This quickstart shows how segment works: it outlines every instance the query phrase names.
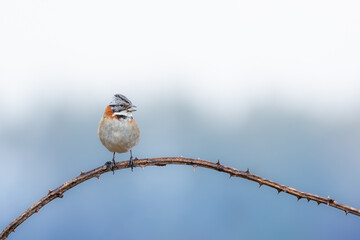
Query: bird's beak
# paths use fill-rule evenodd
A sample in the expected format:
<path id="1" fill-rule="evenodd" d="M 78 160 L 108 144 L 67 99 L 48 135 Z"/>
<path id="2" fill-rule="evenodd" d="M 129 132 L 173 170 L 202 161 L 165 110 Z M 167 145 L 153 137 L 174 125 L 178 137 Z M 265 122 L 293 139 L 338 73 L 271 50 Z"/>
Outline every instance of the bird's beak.
<path id="1" fill-rule="evenodd" d="M 136 108 L 136 106 L 131 104 L 131 106 L 130 104 L 127 108 L 127 111 L 130 112 L 136 111 L 137 110 L 132 108 Z"/>

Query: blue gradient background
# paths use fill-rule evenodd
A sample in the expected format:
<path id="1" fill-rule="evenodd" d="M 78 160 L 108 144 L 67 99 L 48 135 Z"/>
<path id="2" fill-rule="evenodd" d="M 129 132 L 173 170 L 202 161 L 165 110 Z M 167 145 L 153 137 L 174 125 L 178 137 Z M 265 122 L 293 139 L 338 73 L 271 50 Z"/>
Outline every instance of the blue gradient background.
<path id="1" fill-rule="evenodd" d="M 31 205 L 53 189 L 84 171 L 92 169 L 111 159 L 112 155 L 102 146 L 97 136 L 97 129 L 101 116 L 113 93 L 124 93 L 139 109 L 134 115 L 141 129 L 141 142 L 133 149 L 136 157 L 184 156 L 216 162 L 242 170 L 248 169 L 255 174 L 303 191 L 330 197 L 341 203 L 360 208 L 359 148 L 360 138 L 360 20 L 357 1 L 303 1 L 299 3 L 257 1 L 253 2 L 239 1 L 212 2 L 206 1 L 156 2 L 86 1 L 1 1 L 0 6 L 0 113 L 0 226 L 1 230 Z M 101 176 L 100 180 L 92 179 L 65 193 L 64 198 L 54 200 L 21 225 L 8 239 L 360 239 L 360 218 L 329 207 L 293 197 L 266 187 L 258 188 L 258 184 L 205 169 L 182 166 L 165 166 L 123 170 Z M 117 161 L 128 159 L 128 154 L 117 155 Z"/>

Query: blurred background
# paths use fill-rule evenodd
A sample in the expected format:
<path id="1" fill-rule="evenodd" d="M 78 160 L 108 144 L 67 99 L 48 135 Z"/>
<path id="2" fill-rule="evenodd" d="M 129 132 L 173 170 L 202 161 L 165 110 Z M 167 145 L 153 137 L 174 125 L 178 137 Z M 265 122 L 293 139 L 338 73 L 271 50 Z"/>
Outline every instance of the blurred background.
<path id="1" fill-rule="evenodd" d="M 96 130 L 104 110 L 116 91 L 125 95 L 139 108 L 134 115 L 141 129 L 141 142 L 132 150 L 137 158 L 171 156 L 199 158 L 244 170 L 248 168 L 255 174 L 304 191 L 332 198 L 341 203 L 360 208 L 360 146 L 360 18 L 358 1 L 202 1 L 198 0 L 184 1 L 86 1 L 80 0 L 64 1 L 0 1 L 0 229 L 4 228 L 32 204 L 64 182 L 111 160 L 112 154 L 100 144 Z M 166 166 L 122 170 L 101 176 L 100 180 L 92 179 L 65 193 L 63 199 L 56 199 L 23 223 L 8 239 L 290 239 L 360 239 L 360 218 L 329 207 L 286 195 L 268 187 L 258 188 L 258 184 L 205 169 L 182 166 Z M 117 161 L 128 160 L 129 154 L 117 155 Z"/>

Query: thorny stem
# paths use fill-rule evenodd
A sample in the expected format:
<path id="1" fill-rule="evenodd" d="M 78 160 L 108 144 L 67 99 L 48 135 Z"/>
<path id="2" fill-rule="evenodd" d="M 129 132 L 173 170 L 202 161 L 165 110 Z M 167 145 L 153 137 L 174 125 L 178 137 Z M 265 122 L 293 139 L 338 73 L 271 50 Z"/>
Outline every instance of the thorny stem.
<path id="1" fill-rule="evenodd" d="M 203 160 L 179 157 L 164 157 L 162 158 L 156 158 L 136 159 L 134 162 L 135 167 L 158 166 L 164 166 L 168 164 L 187 165 L 191 165 L 195 167 L 202 167 L 230 174 L 230 177 L 241 177 L 258 183 L 260 187 L 266 185 L 277 190 L 279 194 L 281 192 L 293 195 L 299 200 L 303 198 L 317 202 L 318 206 L 320 203 L 342 210 L 347 214 L 349 213 L 360 216 L 360 210 L 341 204 L 330 198 L 327 198 L 297 190 L 277 183 L 250 173 L 249 168 L 245 171 L 238 170 L 220 164 L 220 162 L 215 163 Z M 62 198 L 64 193 L 68 190 L 83 182 L 95 177 L 98 178 L 103 174 L 112 170 L 109 163 L 86 172 L 81 172 L 79 176 L 65 183 L 54 190 L 49 190 L 48 194 L 46 195 L 33 205 L 30 207 L 6 227 L 0 234 L 0 240 L 6 239 L 11 232 L 32 215 L 38 212 L 44 206 L 56 198 Z M 121 162 L 117 162 L 113 169 L 117 170 L 131 167 L 128 161 Z"/>

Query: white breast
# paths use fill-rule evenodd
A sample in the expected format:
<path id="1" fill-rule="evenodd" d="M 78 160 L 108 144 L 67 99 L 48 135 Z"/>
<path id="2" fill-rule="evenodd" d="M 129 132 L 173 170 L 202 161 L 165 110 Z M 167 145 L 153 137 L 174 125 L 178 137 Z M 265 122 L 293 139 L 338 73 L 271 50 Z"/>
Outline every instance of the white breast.
<path id="1" fill-rule="evenodd" d="M 109 151 L 113 152 L 122 153 L 127 152 L 133 148 L 137 144 L 139 140 L 140 132 L 136 122 L 130 118 L 122 119 L 112 118 L 105 118 L 103 117 L 100 122 L 98 133 L 101 142 Z"/>

